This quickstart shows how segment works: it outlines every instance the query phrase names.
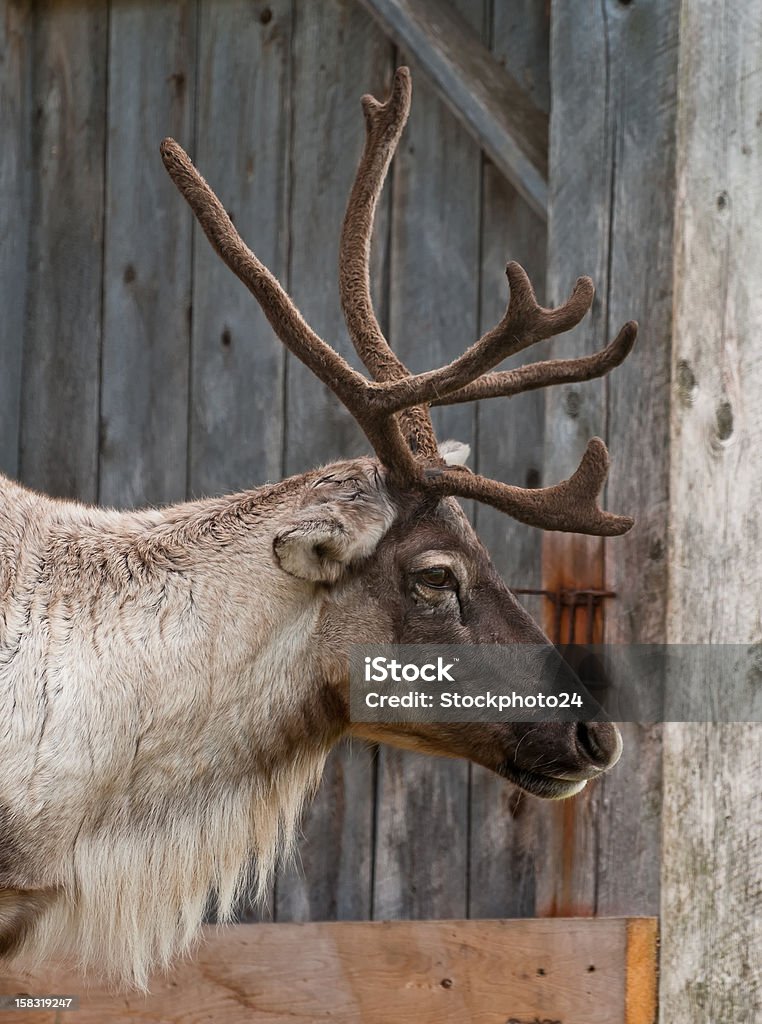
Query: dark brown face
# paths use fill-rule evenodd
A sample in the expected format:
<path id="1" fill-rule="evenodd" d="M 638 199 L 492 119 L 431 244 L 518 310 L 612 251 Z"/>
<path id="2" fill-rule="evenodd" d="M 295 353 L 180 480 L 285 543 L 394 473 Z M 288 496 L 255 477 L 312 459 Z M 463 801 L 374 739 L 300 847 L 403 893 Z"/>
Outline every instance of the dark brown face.
<path id="1" fill-rule="evenodd" d="M 339 656 L 345 667 L 351 643 L 499 645 L 520 644 L 548 648 L 551 644 L 497 574 L 485 549 L 454 499 L 424 502 L 406 495 L 390 494 L 371 459 L 335 465 L 315 484 L 308 505 L 311 523 L 332 521 L 339 524 L 334 535 L 323 526 L 318 550 L 323 558 L 322 578 L 326 581 L 321 627 L 322 649 L 336 666 Z M 513 722 L 485 723 L 349 724 L 349 731 L 359 737 L 429 753 L 466 758 L 492 769 L 534 795 L 559 799 L 573 794 L 616 762 L 622 749 L 617 727 L 607 722 Z M 347 560 L 337 568 L 348 546 L 364 544 L 362 557 Z M 538 679 L 504 679 L 512 687 L 537 688 Z M 572 671 L 563 667 L 568 676 L 567 690 L 576 689 Z M 364 531 L 372 520 L 374 537 L 371 544 Z M 341 673 L 346 683 L 346 667 Z"/>

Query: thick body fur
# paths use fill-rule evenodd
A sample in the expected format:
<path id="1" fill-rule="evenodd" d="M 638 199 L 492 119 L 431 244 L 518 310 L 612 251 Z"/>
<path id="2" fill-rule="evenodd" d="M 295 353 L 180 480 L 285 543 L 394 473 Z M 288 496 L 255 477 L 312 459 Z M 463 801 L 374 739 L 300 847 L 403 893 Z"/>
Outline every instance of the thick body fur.
<path id="1" fill-rule="evenodd" d="M 273 553 L 273 537 L 297 507 L 306 478 L 227 498 L 154 511 L 119 513 L 45 498 L 2 478 L 0 482 L 0 952 L 72 953 L 82 965 L 119 972 L 144 985 L 148 968 L 186 946 L 202 919 L 210 890 L 217 891 L 221 916 L 228 914 L 253 854 L 261 885 L 266 881 L 279 847 L 291 837 L 303 798 L 318 781 L 328 747 L 343 727 L 331 708 L 315 701 L 317 668 L 310 670 L 319 607 L 311 584 L 282 572 Z"/>

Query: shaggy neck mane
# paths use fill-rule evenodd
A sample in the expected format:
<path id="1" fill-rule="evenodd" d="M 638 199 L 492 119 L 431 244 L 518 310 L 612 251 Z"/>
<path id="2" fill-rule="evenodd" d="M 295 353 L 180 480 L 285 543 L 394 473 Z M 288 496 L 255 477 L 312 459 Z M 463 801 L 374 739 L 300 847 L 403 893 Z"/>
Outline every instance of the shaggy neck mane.
<path id="1" fill-rule="evenodd" d="M 333 735 L 322 706 L 314 704 L 315 675 L 303 653 L 318 613 L 310 588 L 292 588 L 275 598 L 280 570 L 269 571 L 275 525 L 296 503 L 311 474 L 231 496 L 136 512 L 117 512 L 47 498 L 4 480 L 0 481 L 0 657 L 7 685 L 0 690 L 0 729 L 9 755 L 0 766 L 0 923 L 13 917 L 13 894 L 29 885 L 2 851 L 12 851 L 25 866 L 39 864 L 35 887 L 44 894 L 40 911 L 17 950 L 23 959 L 64 958 L 74 948 L 79 966 L 143 988 L 153 968 L 164 965 L 190 945 L 212 898 L 221 921 L 230 917 L 242 890 L 253 888 L 260 899 L 266 894 L 278 859 L 290 851 L 303 803 L 317 785 Z M 43 638 L 43 648 L 29 649 L 29 635 Z M 28 694 L 23 715 L 15 701 L 16 694 Z"/>

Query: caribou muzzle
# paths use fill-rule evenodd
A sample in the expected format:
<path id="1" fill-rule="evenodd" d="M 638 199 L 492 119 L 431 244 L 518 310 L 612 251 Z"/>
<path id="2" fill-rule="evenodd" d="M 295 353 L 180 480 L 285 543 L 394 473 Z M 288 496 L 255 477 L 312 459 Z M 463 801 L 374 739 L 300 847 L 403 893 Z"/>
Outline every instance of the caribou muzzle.
<path id="1" fill-rule="evenodd" d="M 553 799 L 567 798 L 582 790 L 588 781 L 597 777 L 615 765 L 622 753 L 622 739 L 618 728 L 613 722 L 544 723 L 528 724 L 523 727 L 510 756 L 497 767 L 498 773 L 532 795 Z M 514 723 L 511 728 L 514 736 L 518 729 Z"/>

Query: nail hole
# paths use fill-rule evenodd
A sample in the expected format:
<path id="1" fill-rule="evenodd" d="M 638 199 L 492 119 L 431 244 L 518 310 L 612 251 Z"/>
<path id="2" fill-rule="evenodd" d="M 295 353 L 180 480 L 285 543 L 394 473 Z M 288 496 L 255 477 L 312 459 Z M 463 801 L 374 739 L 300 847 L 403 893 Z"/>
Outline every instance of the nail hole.
<path id="1" fill-rule="evenodd" d="M 260 22 L 264 25 L 268 24 L 272 19 L 272 11 L 269 7 L 265 7 L 262 11 L 260 15 Z"/>
<path id="2" fill-rule="evenodd" d="M 136 272 L 134 267 L 132 264 L 128 264 L 124 270 L 123 279 L 126 284 L 130 284 L 135 280 L 136 276 Z"/>
<path id="3" fill-rule="evenodd" d="M 594 971 L 596 970 L 595 965 L 590 964 L 587 969 L 588 973 L 596 972 Z"/>
<path id="4" fill-rule="evenodd" d="M 537 976 L 544 977 L 546 976 L 546 972 L 545 969 L 541 967 L 537 969 Z"/>
<path id="5" fill-rule="evenodd" d="M 443 978 L 440 983 L 441 987 L 445 989 L 450 989 L 453 985 L 452 979 L 448 978 Z"/>
<path id="6" fill-rule="evenodd" d="M 232 345 L 232 336 L 230 330 L 226 327 L 223 331 L 221 335 L 221 343 L 224 348 L 230 348 Z"/>
<path id="7" fill-rule="evenodd" d="M 726 209 L 729 204 L 729 197 L 727 192 L 723 191 L 718 194 L 716 201 L 716 203 L 718 210 L 722 210 Z"/>

